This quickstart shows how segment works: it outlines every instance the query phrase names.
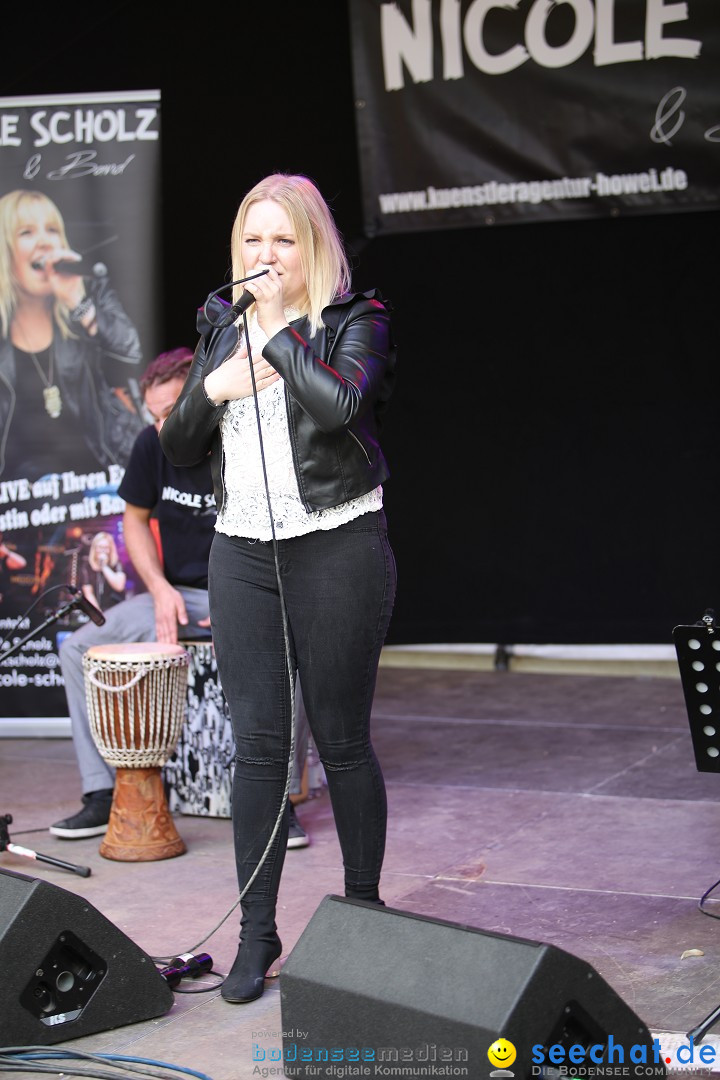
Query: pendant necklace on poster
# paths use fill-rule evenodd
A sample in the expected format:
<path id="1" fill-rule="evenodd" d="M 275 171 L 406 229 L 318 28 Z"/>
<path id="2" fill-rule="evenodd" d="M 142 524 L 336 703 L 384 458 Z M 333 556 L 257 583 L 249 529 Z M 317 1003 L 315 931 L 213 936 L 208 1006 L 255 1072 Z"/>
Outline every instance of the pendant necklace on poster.
<path id="1" fill-rule="evenodd" d="M 53 419 L 59 418 L 62 411 L 62 399 L 59 387 L 53 383 L 54 369 L 54 346 L 52 340 L 49 347 L 48 375 L 46 375 L 36 354 L 28 349 L 28 351 L 43 385 L 43 395 L 46 412 Z"/>

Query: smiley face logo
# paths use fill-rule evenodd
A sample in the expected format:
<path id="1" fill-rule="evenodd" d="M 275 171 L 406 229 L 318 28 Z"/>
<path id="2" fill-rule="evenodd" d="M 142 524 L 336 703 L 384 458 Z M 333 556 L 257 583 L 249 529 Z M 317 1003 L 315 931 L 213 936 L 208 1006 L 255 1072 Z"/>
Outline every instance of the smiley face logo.
<path id="1" fill-rule="evenodd" d="M 488 1053 L 488 1059 L 493 1066 L 500 1068 L 507 1068 L 512 1065 L 516 1058 L 516 1050 L 514 1045 L 506 1039 L 500 1038 L 495 1041 L 489 1048 Z"/>

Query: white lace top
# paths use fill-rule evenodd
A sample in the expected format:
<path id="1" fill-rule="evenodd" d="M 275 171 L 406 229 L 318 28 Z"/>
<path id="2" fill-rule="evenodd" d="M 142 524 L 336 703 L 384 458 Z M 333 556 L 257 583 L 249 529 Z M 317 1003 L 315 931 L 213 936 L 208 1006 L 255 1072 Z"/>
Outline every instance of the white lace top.
<path id="1" fill-rule="evenodd" d="M 378 487 L 362 496 L 336 507 L 307 513 L 300 497 L 292 456 L 284 391 L 284 382 L 281 378 L 257 394 L 266 470 L 276 538 L 280 539 L 297 536 L 318 530 L 330 530 L 367 512 L 382 508 L 382 486 Z M 230 401 L 221 421 L 221 430 L 224 458 L 225 503 L 217 516 L 216 530 L 225 534 L 263 540 L 273 539 L 268 508 L 254 396 Z M 248 320 L 251 351 L 255 355 L 262 351 L 267 341 L 254 311 Z M 299 312 L 287 308 L 285 315 L 288 322 L 299 317 Z"/>

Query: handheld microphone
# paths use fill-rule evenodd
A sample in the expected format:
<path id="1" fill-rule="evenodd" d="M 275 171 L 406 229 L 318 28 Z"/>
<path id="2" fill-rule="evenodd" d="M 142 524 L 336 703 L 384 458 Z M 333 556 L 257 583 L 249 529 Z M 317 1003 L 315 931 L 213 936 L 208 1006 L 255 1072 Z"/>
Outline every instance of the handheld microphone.
<path id="1" fill-rule="evenodd" d="M 79 587 L 69 585 L 67 587 L 74 596 L 77 605 L 92 621 L 95 625 L 100 626 L 105 625 L 106 619 L 102 612 L 90 602 L 86 598 Z"/>
<path id="2" fill-rule="evenodd" d="M 109 270 L 105 264 L 98 262 L 90 266 L 82 257 L 76 260 L 62 259 L 53 264 L 46 255 L 30 263 L 34 270 L 44 270 L 49 263 L 51 269 L 56 273 L 66 276 L 101 277 L 107 276 Z"/>
<path id="3" fill-rule="evenodd" d="M 217 329 L 223 329 L 230 325 L 242 314 L 246 311 L 256 298 L 245 288 L 238 300 L 230 309 L 220 323 L 214 323 L 208 318 L 212 325 Z M 269 272 L 270 267 L 264 267 L 258 272 L 252 274 L 245 278 L 229 283 L 212 292 L 208 297 L 203 306 L 203 310 L 207 318 L 207 306 L 209 301 L 221 292 L 245 281 L 251 280 L 257 277 L 263 276 Z"/>
<path id="4" fill-rule="evenodd" d="M 228 316 L 228 322 L 234 322 L 255 300 L 255 296 L 245 289 L 236 303 L 232 307 Z"/>
<path id="5" fill-rule="evenodd" d="M 198 978 L 201 974 L 212 972 L 213 962 L 212 957 L 206 953 L 195 954 L 183 954 L 172 959 L 168 967 L 160 969 L 159 974 L 165 978 L 171 988 L 175 987 L 183 977 Z"/>

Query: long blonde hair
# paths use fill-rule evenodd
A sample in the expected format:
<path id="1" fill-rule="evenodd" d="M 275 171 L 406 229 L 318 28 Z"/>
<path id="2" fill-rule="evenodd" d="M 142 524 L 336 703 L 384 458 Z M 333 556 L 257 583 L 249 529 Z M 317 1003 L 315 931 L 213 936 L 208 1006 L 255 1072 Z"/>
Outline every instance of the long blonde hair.
<path id="1" fill-rule="evenodd" d="M 109 532 L 103 531 L 96 533 L 91 542 L 88 558 L 89 563 L 92 569 L 96 571 L 102 569 L 98 559 L 98 549 L 102 543 L 106 543 L 109 549 L 108 562 L 112 569 L 118 561 L 118 553 L 114 538 Z"/>
<path id="2" fill-rule="evenodd" d="M 262 180 L 251 189 L 242 200 L 233 225 L 231 239 L 232 272 L 234 280 L 245 277 L 247 273 L 242 257 L 242 236 L 247 213 L 251 206 L 266 199 L 274 201 L 285 210 L 292 224 L 298 244 L 308 300 L 302 313 L 309 317 L 313 335 L 321 326 L 321 311 L 337 297 L 349 291 L 351 283 L 351 271 L 341 238 L 330 209 L 315 185 L 308 177 L 298 174 L 272 174 Z M 238 301 L 244 286 L 234 286 L 233 300 Z"/>
<path id="3" fill-rule="evenodd" d="M 63 218 L 55 203 L 47 196 L 38 191 L 20 189 L 9 192 L 0 198 L 0 331 L 5 339 L 9 337 L 12 320 L 18 305 L 18 286 L 13 267 L 15 254 L 14 243 L 15 232 L 20 215 L 25 206 L 34 203 L 44 207 L 57 226 L 61 245 L 67 249 L 68 245 Z M 54 305 L 54 317 L 64 338 L 76 336 L 70 330 L 68 309 L 56 301 Z"/>

